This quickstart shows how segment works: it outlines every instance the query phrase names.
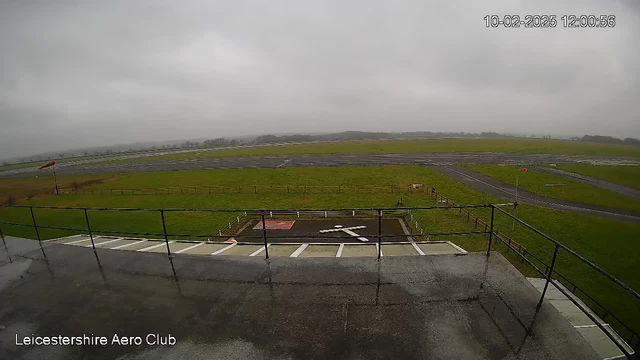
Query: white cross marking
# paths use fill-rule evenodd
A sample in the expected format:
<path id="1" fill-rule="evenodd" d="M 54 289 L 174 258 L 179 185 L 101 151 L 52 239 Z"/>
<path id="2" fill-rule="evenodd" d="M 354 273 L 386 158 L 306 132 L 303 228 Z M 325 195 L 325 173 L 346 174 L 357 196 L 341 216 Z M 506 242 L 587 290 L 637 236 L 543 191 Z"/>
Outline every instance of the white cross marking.
<path id="1" fill-rule="evenodd" d="M 368 242 L 369 240 L 368 239 L 364 237 L 360 237 L 360 235 L 351 230 L 364 229 L 367 227 L 365 226 L 356 226 L 352 227 L 344 228 L 340 225 L 335 225 L 335 229 L 319 230 L 320 234 L 321 233 L 335 232 L 342 231 L 353 237 L 357 237 L 357 239 L 363 242 Z"/>

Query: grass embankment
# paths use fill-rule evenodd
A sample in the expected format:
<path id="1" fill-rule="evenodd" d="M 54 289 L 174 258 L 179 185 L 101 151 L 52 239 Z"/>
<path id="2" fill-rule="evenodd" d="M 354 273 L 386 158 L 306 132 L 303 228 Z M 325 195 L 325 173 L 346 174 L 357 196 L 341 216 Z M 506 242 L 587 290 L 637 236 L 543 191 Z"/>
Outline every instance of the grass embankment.
<path id="1" fill-rule="evenodd" d="M 108 163 L 141 162 L 217 157 L 281 155 L 314 154 L 374 154 L 397 153 L 474 153 L 485 152 L 508 153 L 525 153 L 620 156 L 640 157 L 640 147 L 625 145 L 602 144 L 557 140 L 525 139 L 420 139 L 418 140 L 387 140 L 355 141 L 328 143 L 267 146 L 241 148 L 235 149 L 212 150 L 204 149 L 200 152 L 154 156 L 131 159 L 107 161 Z"/>
<path id="2" fill-rule="evenodd" d="M 551 198 L 593 205 L 610 208 L 614 208 L 638 212 L 640 213 L 640 200 L 614 192 L 606 190 L 565 177 L 546 173 L 534 170 L 529 170 L 526 172 L 521 172 L 521 166 L 510 166 L 512 165 L 499 166 L 494 164 L 486 165 L 469 165 L 462 165 L 467 168 L 515 187 L 517 175 L 519 188 L 539 195 Z M 545 184 L 567 184 L 563 186 L 548 186 Z"/>
<path id="3" fill-rule="evenodd" d="M 592 177 L 633 188 L 640 190 L 640 166 L 625 166 L 603 165 L 592 165 L 576 164 L 574 165 L 558 165 L 557 168 L 564 170 Z"/>
<path id="4" fill-rule="evenodd" d="M 291 168 L 278 169 L 222 170 L 121 174 L 107 184 L 97 186 L 118 187 L 183 186 L 221 184 L 354 184 L 425 183 L 461 203 L 472 204 L 497 203 L 503 200 L 486 195 L 430 169 L 419 166 L 369 166 L 363 167 Z M 266 193 L 262 194 L 164 195 L 156 196 L 84 195 L 49 196 L 25 202 L 27 204 L 69 206 L 159 208 L 261 208 L 394 207 L 399 194 L 350 193 L 346 194 L 306 194 Z M 636 289 L 640 289 L 640 279 L 635 274 L 638 267 L 636 254 L 640 251 L 640 243 L 633 241 L 640 232 L 640 225 L 554 210 L 522 205 L 516 211 L 517 216 L 575 250 Z M 574 259 L 567 253 L 561 252 L 558 259 L 558 270 L 615 313 L 621 315 L 636 328 L 640 330 L 640 309 L 634 301 L 624 295 L 594 271 Z M 99 230 L 149 232 L 162 233 L 159 213 L 128 212 L 124 213 L 90 211 L 92 229 Z M 212 234 L 231 220 L 236 214 L 221 216 L 204 213 L 165 213 L 169 233 Z M 528 251 L 548 263 L 552 257 L 553 245 L 538 235 L 518 224 L 512 229 L 513 224 L 509 217 L 496 213 L 495 227 L 527 247 Z M 455 210 L 421 210 L 414 213 L 427 233 L 473 230 L 473 223 L 465 224 L 466 217 Z M 86 225 L 82 211 L 35 209 L 38 224 L 49 226 L 66 226 L 84 229 Z M 486 236 L 439 237 L 431 239 L 449 239 L 470 251 L 486 250 Z M 1 208 L 0 215 L 1 219 L 29 224 L 31 220 L 28 209 L 11 209 Z M 404 195 L 405 206 L 431 205 L 433 200 L 416 193 Z M 2 226 L 5 233 L 34 238 L 34 230 L 15 226 Z M 507 257 L 526 274 L 533 273 L 510 252 Z M 65 232 L 56 230 L 41 230 L 44 237 L 62 236 Z M 488 220 L 489 209 L 473 211 Z"/>

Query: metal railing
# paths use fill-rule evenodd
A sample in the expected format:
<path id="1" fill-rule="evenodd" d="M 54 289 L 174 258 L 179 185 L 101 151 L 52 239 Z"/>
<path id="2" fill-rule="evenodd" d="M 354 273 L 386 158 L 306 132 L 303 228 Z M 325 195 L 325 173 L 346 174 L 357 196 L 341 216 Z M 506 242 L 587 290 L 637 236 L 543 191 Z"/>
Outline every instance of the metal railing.
<path id="1" fill-rule="evenodd" d="M 269 259 L 269 239 L 284 239 L 288 238 L 303 239 L 327 239 L 326 235 L 294 235 L 290 236 L 280 235 L 270 235 L 266 225 L 266 217 L 301 215 L 320 217 L 352 215 L 377 219 L 376 237 L 378 253 L 376 258 L 381 259 L 383 245 L 399 242 L 383 242 L 384 238 L 403 237 L 445 236 L 453 235 L 488 234 L 487 256 L 490 256 L 494 237 L 508 248 L 512 250 L 547 280 L 537 306 L 541 306 L 549 284 L 553 285 L 589 317 L 618 347 L 627 357 L 632 358 L 632 354 L 625 345 L 629 344 L 633 349 L 637 349 L 640 342 L 640 338 L 635 331 L 621 320 L 619 316 L 608 310 L 594 299 L 587 295 L 589 299 L 607 311 L 602 320 L 608 316 L 614 318 L 629 335 L 622 342 L 578 301 L 553 279 L 554 275 L 572 284 L 572 292 L 576 294 L 578 287 L 555 269 L 560 249 L 595 270 L 621 289 L 632 296 L 636 302 L 640 299 L 640 294 L 583 256 L 501 208 L 502 206 L 515 204 L 457 205 L 447 199 L 444 206 L 381 208 L 316 209 L 312 210 L 288 209 L 207 209 L 101 208 L 15 205 L 0 205 L 2 207 L 29 209 L 31 224 L 0 221 L 0 224 L 33 228 L 43 253 L 42 240 L 40 229 L 62 230 L 82 233 L 88 232 L 93 250 L 97 252 L 94 240 L 94 234 L 117 234 L 155 236 L 162 238 L 166 244 L 167 254 L 171 256 L 169 237 L 216 238 L 229 238 L 237 236 L 232 234 L 226 235 L 221 230 L 216 234 L 182 234 L 168 232 L 164 213 L 185 212 L 229 213 L 254 217 L 259 216 L 259 220 L 262 224 L 262 235 L 240 235 L 244 238 L 262 240 L 265 258 Z M 473 231 L 468 231 L 426 234 L 420 227 L 420 233 L 405 233 L 395 234 L 383 233 L 382 220 L 385 216 L 408 216 L 410 220 L 417 221 L 411 212 L 419 210 L 450 210 L 467 211 L 467 217 L 471 217 L 470 209 L 492 209 L 489 223 L 484 222 L 484 229 L 477 230 L 478 217 Z M 150 212 L 158 214 L 162 225 L 162 233 L 100 230 L 91 227 L 89 212 Z M 554 248 L 552 260 L 549 265 L 521 247 L 516 249 L 515 242 L 499 234 L 494 227 L 495 211 L 508 216 L 553 244 Z M 86 227 L 78 228 L 38 225 L 34 209 L 57 209 L 83 212 Z M 227 229 L 240 222 L 241 217 L 235 214 L 236 220 L 228 224 Z M 333 239 L 352 239 L 356 236 L 332 236 Z M 532 262 L 531 257 L 546 268 L 541 269 Z M 0 228 L 0 233 L 4 243 L 4 234 Z"/>

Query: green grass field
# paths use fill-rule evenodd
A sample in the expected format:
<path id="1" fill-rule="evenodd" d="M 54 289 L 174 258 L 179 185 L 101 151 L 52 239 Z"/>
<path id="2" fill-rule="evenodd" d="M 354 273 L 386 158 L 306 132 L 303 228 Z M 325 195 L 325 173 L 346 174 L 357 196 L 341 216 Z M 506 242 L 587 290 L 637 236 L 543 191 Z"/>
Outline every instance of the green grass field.
<path id="1" fill-rule="evenodd" d="M 382 184 L 425 183 L 460 203 L 475 204 L 498 203 L 503 201 L 481 193 L 433 170 L 420 166 L 365 166 L 359 167 L 298 168 L 164 172 L 112 175 L 109 181 L 96 187 L 126 187 L 179 186 L 237 184 L 304 184 L 315 185 Z M 77 195 L 45 196 L 24 202 L 23 204 L 90 207 L 177 208 L 297 208 L 394 207 L 399 196 L 395 193 L 301 194 L 259 193 L 255 194 L 239 194 L 132 196 L 122 195 Z M 640 225 L 565 212 L 522 205 L 515 211 L 517 216 L 575 250 L 605 269 L 635 289 L 640 289 L 640 280 L 635 274 L 637 270 L 637 257 L 629 255 L 639 253 L 640 243 L 633 241 L 640 232 Z M 622 314 L 636 329 L 640 329 L 640 307 L 590 269 L 563 252 L 558 259 L 558 270 L 617 314 Z M 93 230 L 111 231 L 162 232 L 159 213 L 128 212 L 124 213 L 89 211 Z M 166 213 L 168 233 L 213 234 L 237 214 L 220 216 L 207 213 Z M 496 228 L 526 246 L 528 251 L 549 263 L 554 247 L 538 235 L 518 224 L 512 230 L 513 222 L 503 214 L 495 217 Z M 427 232 L 466 231 L 473 229 L 473 224 L 466 224 L 464 215 L 458 215 L 457 210 L 417 210 L 415 216 Z M 36 209 L 35 214 L 39 225 L 84 229 L 86 225 L 83 211 Z M 432 238 L 451 240 L 469 251 L 481 251 L 487 248 L 485 235 Z M 29 224 L 31 220 L 28 209 L 0 208 L 0 216 L 3 220 Z M 420 192 L 404 195 L 405 206 L 426 206 L 435 204 L 432 199 Z M 2 229 L 7 234 L 35 238 L 34 230 L 24 227 L 3 225 Z M 64 231 L 43 229 L 41 235 L 46 239 L 70 234 Z M 527 266 L 520 264 L 512 254 L 504 254 L 525 274 L 534 274 Z M 488 220 L 489 209 L 473 211 Z"/>
<path id="2" fill-rule="evenodd" d="M 214 150 L 203 149 L 203 151 L 183 154 L 173 154 L 123 160 L 112 160 L 108 163 L 117 163 L 146 162 L 161 160 L 175 160 L 197 158 L 243 156 L 311 154 L 355 154 L 370 153 L 374 154 L 391 153 L 472 153 L 485 152 L 508 153 L 534 153 L 557 154 L 622 156 L 640 157 L 640 147 L 621 145 L 603 144 L 556 140 L 524 139 L 422 139 L 418 140 L 388 140 L 356 141 L 329 143 L 290 145 L 253 147 L 236 149 Z"/>
<path id="3" fill-rule="evenodd" d="M 640 166 L 623 166 L 601 165 L 570 164 L 572 165 L 558 165 L 557 168 L 564 170 L 592 177 L 633 188 L 640 189 Z"/>
<path id="4" fill-rule="evenodd" d="M 640 200 L 636 199 L 561 176 L 546 173 L 534 170 L 530 170 L 526 172 L 521 172 L 521 167 L 508 165 L 500 166 L 494 164 L 484 165 L 472 165 L 468 164 L 462 166 L 515 187 L 516 179 L 518 175 L 519 184 L 519 188 L 530 192 L 551 198 L 611 208 L 615 208 L 633 211 L 640 213 Z M 546 186 L 546 184 L 568 184 L 565 186 Z"/>

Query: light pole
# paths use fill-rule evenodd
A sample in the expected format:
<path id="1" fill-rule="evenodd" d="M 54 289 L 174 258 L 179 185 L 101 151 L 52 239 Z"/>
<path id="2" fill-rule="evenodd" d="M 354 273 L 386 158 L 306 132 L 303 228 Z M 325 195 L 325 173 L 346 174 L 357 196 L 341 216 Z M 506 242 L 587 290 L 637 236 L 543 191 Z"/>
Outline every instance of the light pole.
<path id="1" fill-rule="evenodd" d="M 59 194 L 57 183 L 56 171 L 56 167 L 54 164 L 53 169 L 54 181 L 55 191 L 56 195 L 60 195 Z"/>

